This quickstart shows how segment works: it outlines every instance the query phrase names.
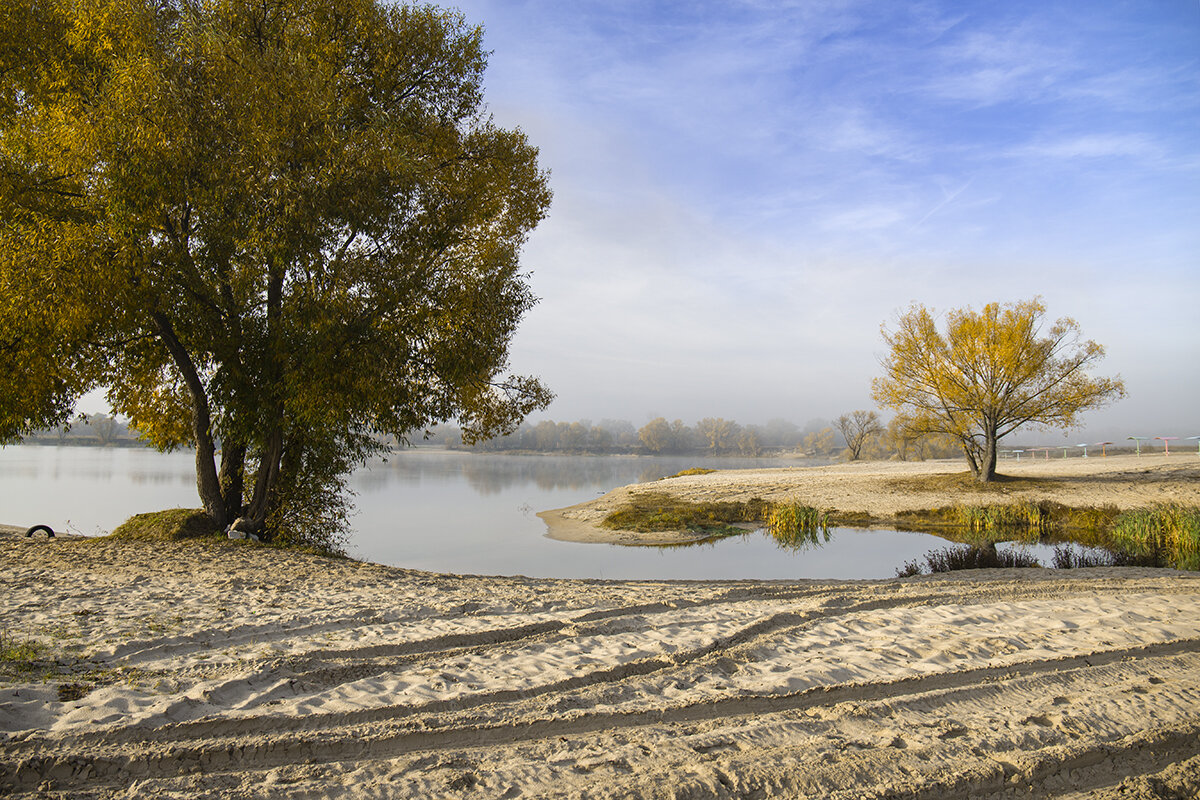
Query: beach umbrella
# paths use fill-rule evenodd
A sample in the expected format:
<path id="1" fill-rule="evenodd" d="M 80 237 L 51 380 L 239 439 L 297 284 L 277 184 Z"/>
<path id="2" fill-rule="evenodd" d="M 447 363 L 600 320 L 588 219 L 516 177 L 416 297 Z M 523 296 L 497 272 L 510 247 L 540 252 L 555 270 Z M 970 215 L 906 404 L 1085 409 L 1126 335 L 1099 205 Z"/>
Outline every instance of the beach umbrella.
<path id="1" fill-rule="evenodd" d="M 1083 458 L 1088 458 L 1088 454 L 1087 449 L 1088 445 L 1086 443 L 1082 443 L 1075 446 L 1083 448 Z"/>
<path id="2" fill-rule="evenodd" d="M 1155 440 L 1159 440 L 1164 441 L 1164 446 L 1165 456 L 1169 456 L 1169 441 L 1178 439 L 1180 437 L 1154 437 Z"/>
<path id="3" fill-rule="evenodd" d="M 1151 437 L 1140 436 L 1128 436 L 1127 440 L 1135 440 L 1135 446 L 1138 456 L 1140 456 L 1140 440 L 1147 440 Z"/>
<path id="4" fill-rule="evenodd" d="M 1107 445 L 1113 444 L 1113 442 L 1100 442 L 1102 443 L 1096 443 L 1095 447 L 1096 446 L 1102 446 L 1102 456 L 1106 458 L 1106 449 Z"/>
<path id="5" fill-rule="evenodd" d="M 1200 436 L 1193 436 L 1189 437 L 1185 437 L 1189 440 L 1197 440 L 1198 446 L 1198 454 L 1200 454 Z"/>

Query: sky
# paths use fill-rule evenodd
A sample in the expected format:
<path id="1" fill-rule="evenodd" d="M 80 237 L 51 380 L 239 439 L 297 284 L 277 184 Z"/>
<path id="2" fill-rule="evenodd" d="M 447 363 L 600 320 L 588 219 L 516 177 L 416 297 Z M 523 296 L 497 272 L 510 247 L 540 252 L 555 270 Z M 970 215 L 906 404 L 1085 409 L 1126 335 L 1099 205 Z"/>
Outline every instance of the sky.
<path id="1" fill-rule="evenodd" d="M 484 96 L 498 123 L 525 130 L 550 173 L 555 203 L 526 245 L 522 262 L 540 302 L 525 318 L 511 348 L 513 372 L 539 375 L 558 397 L 537 419 L 575 420 L 727 417 L 747 425 L 781 417 L 797 423 L 873 407 L 869 389 L 886 351 L 880 330 L 915 302 L 941 311 L 1043 297 L 1049 322 L 1068 315 L 1108 351 L 1096 373 L 1123 377 L 1129 397 L 1085 416 L 1080 430 L 1043 435 L 1049 445 L 1076 434 L 1200 436 L 1200 0 L 947 2 L 708 0 L 463 0 L 453 6 L 484 29 L 490 56 Z"/>

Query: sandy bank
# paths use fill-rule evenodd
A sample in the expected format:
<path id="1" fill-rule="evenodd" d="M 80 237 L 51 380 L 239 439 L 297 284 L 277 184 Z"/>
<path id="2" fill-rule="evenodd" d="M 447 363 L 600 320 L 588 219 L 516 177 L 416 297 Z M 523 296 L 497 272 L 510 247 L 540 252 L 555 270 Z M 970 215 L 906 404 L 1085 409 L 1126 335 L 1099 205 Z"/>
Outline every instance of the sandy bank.
<path id="1" fill-rule="evenodd" d="M 821 467 L 726 470 L 621 487 L 589 502 L 541 514 L 552 538 L 574 541 L 646 544 L 694 538 L 689 534 L 647 534 L 604 530 L 597 523 L 638 494 L 662 492 L 687 501 L 742 500 L 794 501 L 826 510 L 866 513 L 877 519 L 888 519 L 901 511 L 926 509 L 959 504 L 985 504 L 1048 500 L 1072 506 L 1115 506 L 1124 510 L 1165 502 L 1200 504 L 1200 458 L 1194 452 L 1166 457 L 1158 455 L 1075 458 L 1029 458 L 1002 462 L 999 471 L 1010 478 L 1036 480 L 1036 486 L 1000 482 L 988 490 L 965 493 L 936 478 L 966 472 L 966 462 L 959 460 L 916 462 L 858 462 Z"/>
<path id="2" fill-rule="evenodd" d="M 1200 782 L 1200 576 L 1162 570 L 994 571 L 889 581 L 707 582 L 598 582 L 436 575 L 247 546 L 165 546 L 6 537 L 0 540 L 0 586 L 5 637 L 42 643 L 36 663 L 0 662 L 0 793 L 16 797 L 453 798 L 1007 797 L 1110 798 L 1193 796 Z"/>

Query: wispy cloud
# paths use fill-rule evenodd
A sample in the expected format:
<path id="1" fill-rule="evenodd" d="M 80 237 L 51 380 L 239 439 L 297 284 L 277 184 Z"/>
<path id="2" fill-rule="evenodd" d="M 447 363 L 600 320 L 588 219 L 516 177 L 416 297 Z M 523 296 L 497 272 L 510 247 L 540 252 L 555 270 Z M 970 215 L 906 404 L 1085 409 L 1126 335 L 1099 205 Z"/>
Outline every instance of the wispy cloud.
<path id="1" fill-rule="evenodd" d="M 1118 352 L 1135 323 L 1158 331 L 1159 346 L 1137 358 L 1184 364 L 1183 339 L 1200 340 L 1200 329 L 1190 311 L 1131 319 L 1127 276 L 1133 264 L 1146 287 L 1174 287 L 1169 296 L 1184 299 L 1200 293 L 1197 271 L 1200 149 L 1200 4 L 1046 4 L 1036 0 L 966 4 L 937 0 L 903 4 L 877 0 L 753 0 L 645 3 L 640 0 L 463 0 L 468 19 L 485 22 L 493 55 L 487 95 L 503 124 L 524 126 L 553 172 L 556 201 L 549 220 L 534 233 L 525 257 L 542 300 L 520 332 L 513 368 L 538 370 L 560 393 L 554 415 L 637 416 L 651 403 L 667 415 L 730 413 L 739 417 L 830 415 L 863 404 L 879 345 L 877 325 L 913 299 L 943 308 L 1043 294 L 1055 314 L 1086 315 L 1085 332 Z"/>
<path id="2" fill-rule="evenodd" d="M 1086 134 L 1038 141 L 1010 151 L 1010 155 L 1022 157 L 1032 156 L 1059 159 L 1104 159 L 1108 158 L 1158 160 L 1164 156 L 1163 148 L 1146 134 L 1110 134 Z"/>

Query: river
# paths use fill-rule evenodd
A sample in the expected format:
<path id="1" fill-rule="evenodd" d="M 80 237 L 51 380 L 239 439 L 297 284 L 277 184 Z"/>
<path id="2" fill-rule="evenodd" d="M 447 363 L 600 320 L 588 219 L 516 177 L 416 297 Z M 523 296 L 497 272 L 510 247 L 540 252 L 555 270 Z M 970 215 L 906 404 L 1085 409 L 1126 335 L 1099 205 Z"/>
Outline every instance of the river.
<path id="1" fill-rule="evenodd" d="M 690 547 L 661 548 L 569 543 L 549 539 L 537 512 L 586 501 L 622 484 L 651 480 L 694 466 L 721 467 L 779 466 L 784 462 L 760 459 L 700 459 L 684 457 L 570 456 L 474 454 L 414 447 L 362 468 L 351 477 L 356 510 L 352 519 L 351 556 L 385 564 L 441 572 L 568 578 L 637 579 L 702 579 L 881 578 L 894 576 L 898 566 L 948 544 L 938 537 L 917 533 L 836 529 L 829 544 L 799 551 L 784 550 L 762 531 Z M 159 453 L 150 449 L 26 446 L 0 447 L 0 523 L 24 526 L 47 523 L 57 529 L 87 535 L 105 534 L 134 513 L 178 507 L 198 507 L 191 453 Z"/>

